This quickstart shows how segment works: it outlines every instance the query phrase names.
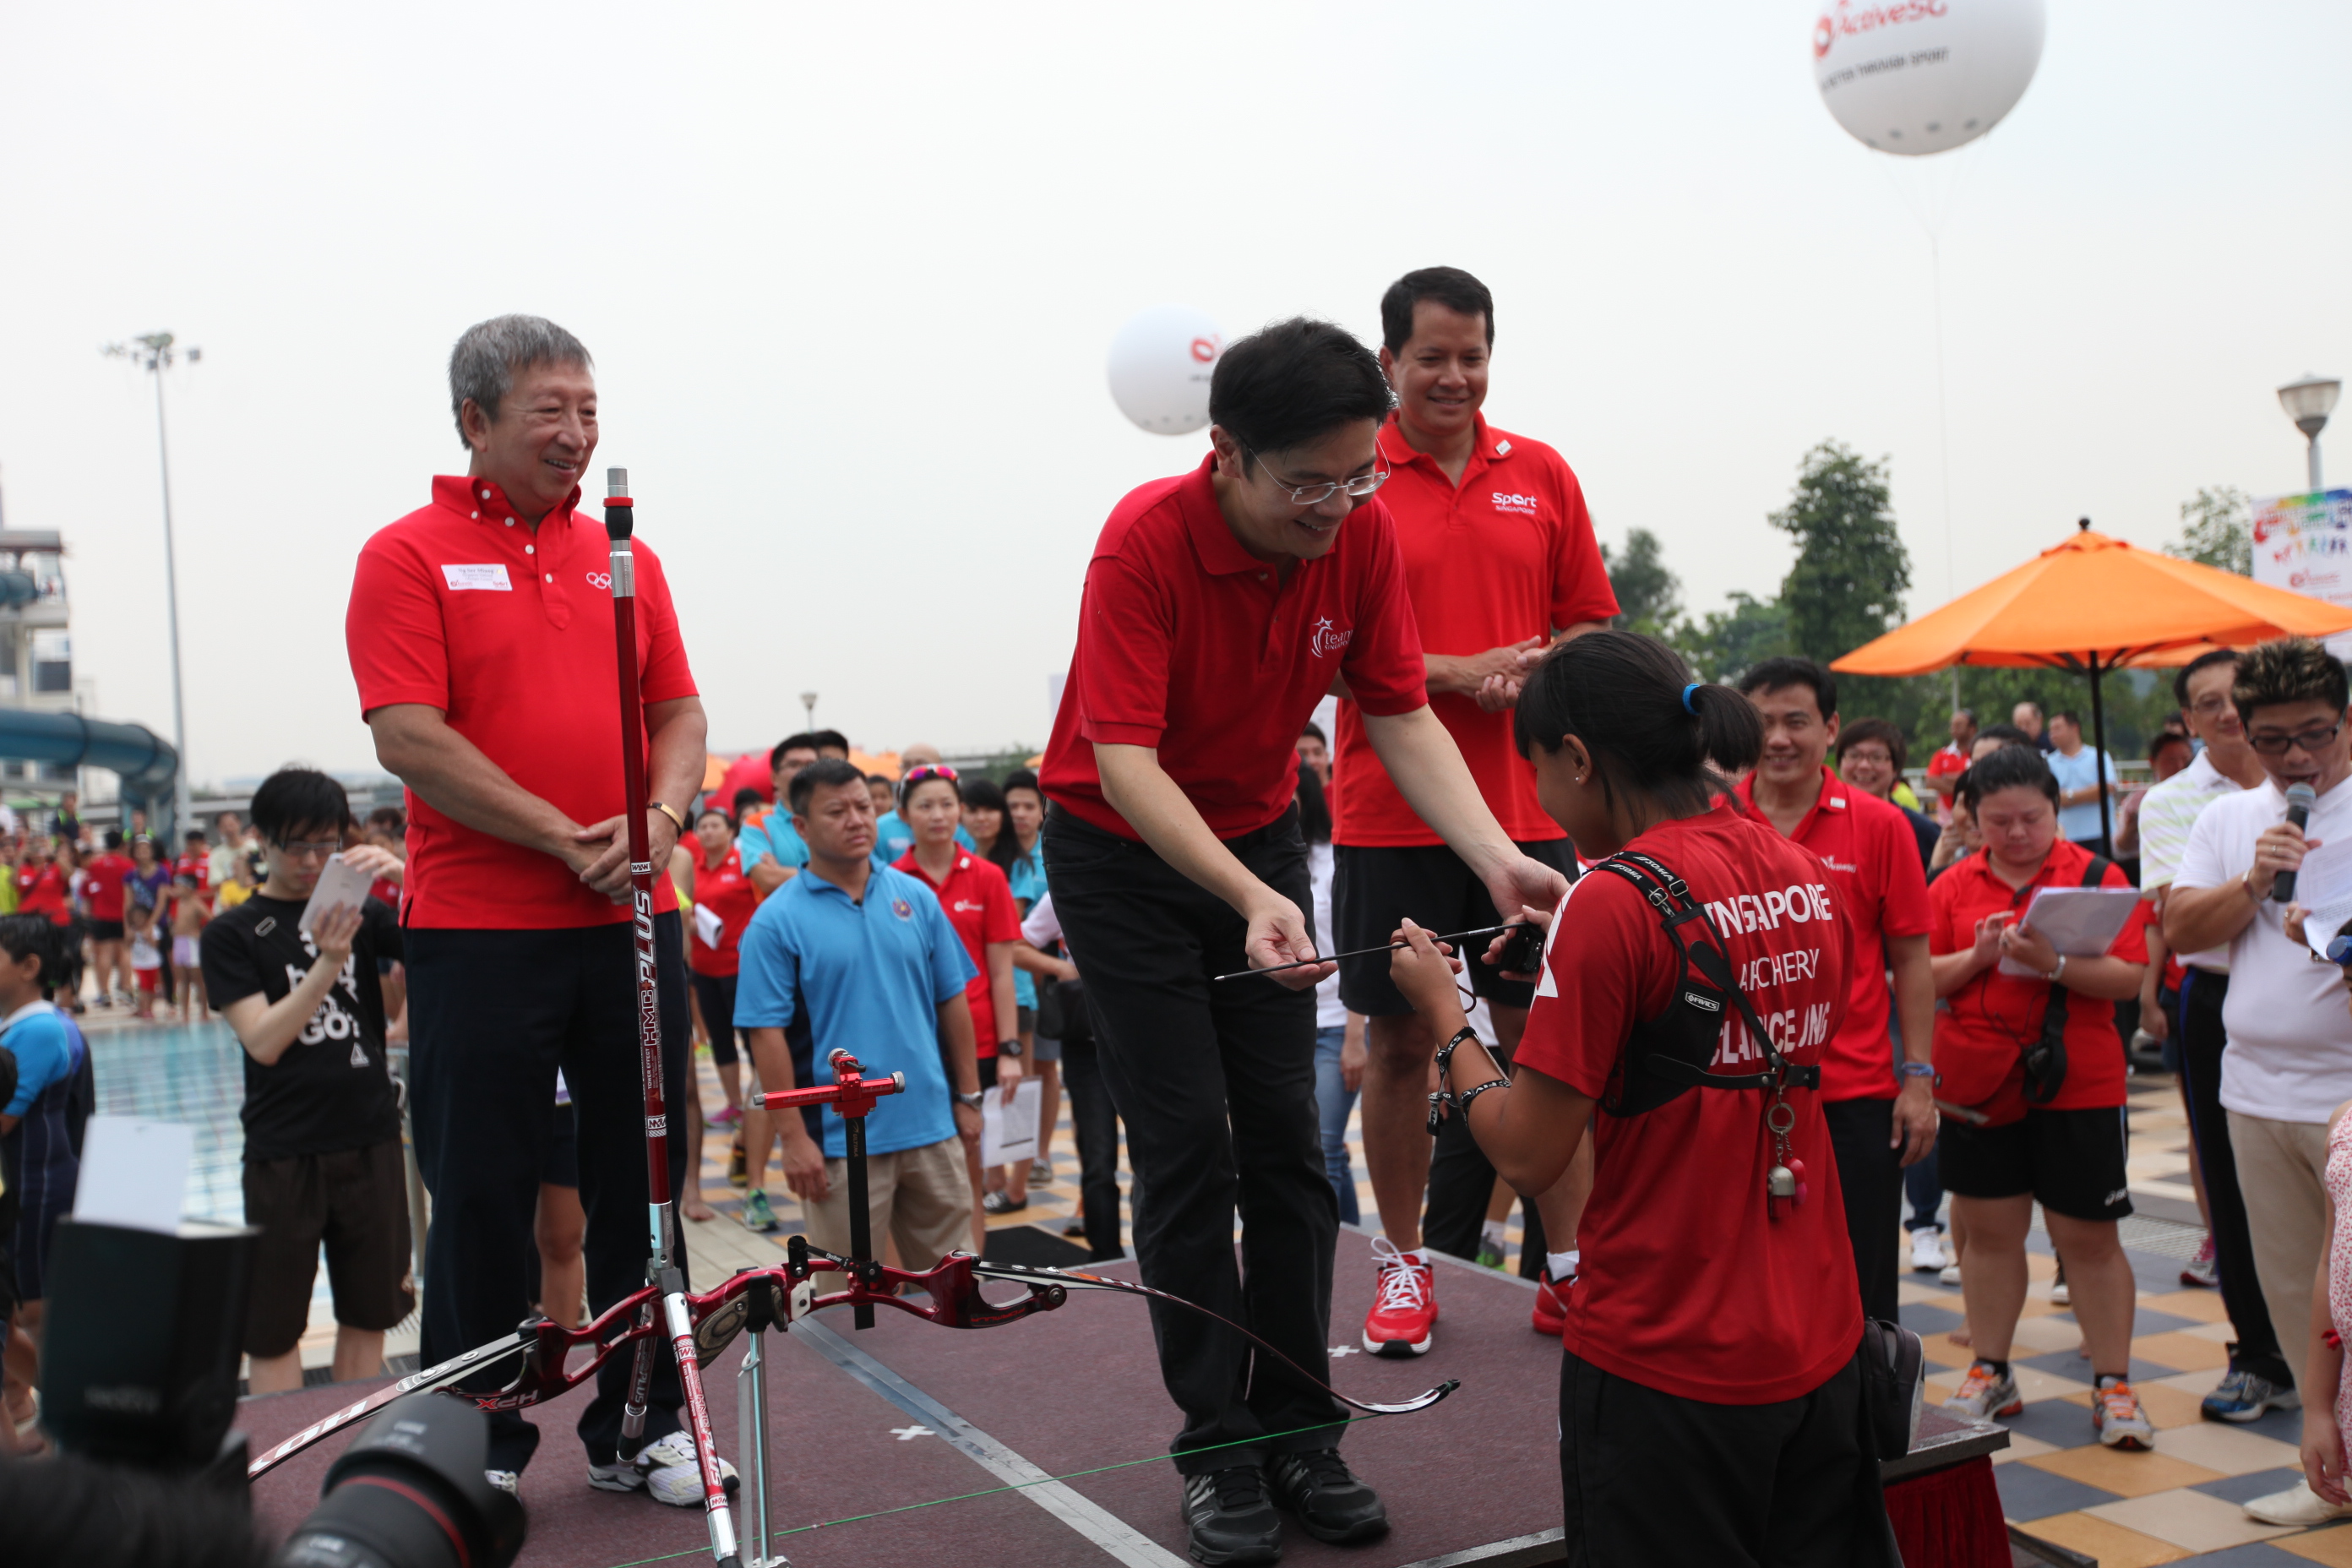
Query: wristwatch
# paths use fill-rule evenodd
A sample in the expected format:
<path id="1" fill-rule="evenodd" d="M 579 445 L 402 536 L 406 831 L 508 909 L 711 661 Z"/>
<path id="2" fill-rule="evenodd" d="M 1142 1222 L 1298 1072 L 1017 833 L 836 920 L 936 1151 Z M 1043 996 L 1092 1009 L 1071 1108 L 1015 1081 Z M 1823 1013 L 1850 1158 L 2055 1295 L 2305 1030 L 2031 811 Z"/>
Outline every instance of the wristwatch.
<path id="1" fill-rule="evenodd" d="M 1018 1038 L 1000 1041 L 998 1047 L 998 1055 L 1018 1060 L 1024 1054 L 1024 1047 Z"/>
<path id="2" fill-rule="evenodd" d="M 982 1108 L 984 1098 L 984 1091 L 976 1091 L 971 1094 L 956 1093 L 954 1097 L 958 1101 L 968 1108 L 978 1110 Z"/>

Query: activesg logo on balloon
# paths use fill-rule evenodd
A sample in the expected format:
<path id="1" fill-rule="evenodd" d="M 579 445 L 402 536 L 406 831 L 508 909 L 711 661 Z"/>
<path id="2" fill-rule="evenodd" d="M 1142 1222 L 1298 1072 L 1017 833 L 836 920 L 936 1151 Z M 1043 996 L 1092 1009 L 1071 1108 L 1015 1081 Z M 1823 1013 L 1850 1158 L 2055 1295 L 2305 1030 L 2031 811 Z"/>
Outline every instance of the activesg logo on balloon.
<path id="1" fill-rule="evenodd" d="M 2035 72 L 2044 38 L 2043 0 L 1838 0 L 1822 12 L 1811 36 L 1817 86 L 1833 116 L 1846 132 L 1874 149 L 1911 157 L 1945 152 L 1977 139 L 1996 125 L 2020 100 Z"/>
<path id="2" fill-rule="evenodd" d="M 1221 331 L 1205 313 L 1190 306 L 1171 304 L 1149 308 L 1130 319 L 1114 337 L 1107 367 L 1110 390 L 1120 411 L 1139 428 L 1155 434 L 1182 435 L 1207 426 L 1211 378 L 1224 344 Z"/>

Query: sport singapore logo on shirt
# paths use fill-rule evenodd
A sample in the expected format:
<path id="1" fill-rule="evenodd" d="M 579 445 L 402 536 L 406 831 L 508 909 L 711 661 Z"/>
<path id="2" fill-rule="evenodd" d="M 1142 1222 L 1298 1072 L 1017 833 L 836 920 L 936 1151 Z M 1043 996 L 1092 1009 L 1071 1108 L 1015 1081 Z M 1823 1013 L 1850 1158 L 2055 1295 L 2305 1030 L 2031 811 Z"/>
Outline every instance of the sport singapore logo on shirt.
<path id="1" fill-rule="evenodd" d="M 1514 493 L 1491 492 L 1491 502 L 1497 510 L 1514 512 L 1532 518 L 1538 515 L 1538 500 L 1535 496 Z"/>

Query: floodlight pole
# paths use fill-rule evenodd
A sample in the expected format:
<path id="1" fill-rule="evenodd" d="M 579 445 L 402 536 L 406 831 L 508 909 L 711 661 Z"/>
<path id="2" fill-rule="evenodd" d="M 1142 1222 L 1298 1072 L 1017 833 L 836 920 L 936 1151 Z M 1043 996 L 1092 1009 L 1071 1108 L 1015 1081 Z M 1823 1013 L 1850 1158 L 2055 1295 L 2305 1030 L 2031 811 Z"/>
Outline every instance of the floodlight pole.
<path id="1" fill-rule="evenodd" d="M 804 708 L 804 730 L 814 732 L 814 712 L 819 695 L 814 691 L 800 693 L 800 699 Z"/>
<path id="2" fill-rule="evenodd" d="M 163 372 L 176 362 L 173 333 L 154 332 L 105 348 L 105 354 L 139 361 L 154 378 L 163 508 L 174 744 L 179 753 L 174 789 L 174 826 L 159 850 L 167 862 L 171 856 L 171 837 L 184 836 L 194 824 L 190 761 L 185 732 L 174 543 L 166 432 Z M 191 363 L 200 361 L 201 349 L 187 350 Z"/>
<path id="3" fill-rule="evenodd" d="M 2318 440 L 2337 401 L 2341 384 L 2336 379 L 2308 375 L 2302 380 L 2278 388 L 2282 405 L 2307 440 L 2307 473 L 2309 490 L 2315 495 L 2324 491 L 2321 457 Z"/>

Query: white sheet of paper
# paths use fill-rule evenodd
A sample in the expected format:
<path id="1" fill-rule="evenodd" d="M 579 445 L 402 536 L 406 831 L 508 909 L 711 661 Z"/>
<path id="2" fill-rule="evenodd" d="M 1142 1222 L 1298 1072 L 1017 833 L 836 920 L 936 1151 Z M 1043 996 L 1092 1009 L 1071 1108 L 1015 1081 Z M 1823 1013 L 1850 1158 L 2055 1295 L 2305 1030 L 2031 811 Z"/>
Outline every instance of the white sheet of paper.
<path id="1" fill-rule="evenodd" d="M 2100 888 L 2044 888 L 2038 890 L 2029 905 L 2024 921 L 2051 942 L 2058 954 L 2073 957 L 2103 956 L 2125 926 L 2140 900 L 2137 889 Z M 1998 964 L 1999 973 L 2015 977 L 2040 978 L 2034 972 L 2005 957 Z"/>
<path id="2" fill-rule="evenodd" d="M 339 853 L 330 858 L 298 921 L 298 928 L 305 936 L 310 934 L 315 920 L 337 905 L 360 906 L 365 900 L 373 879 L 352 867 Z"/>
<path id="3" fill-rule="evenodd" d="M 1024 1078 L 1015 1089 L 1013 1105 L 1005 1106 L 1001 1089 L 986 1089 L 982 1107 L 983 1125 L 980 1160 L 984 1169 L 1034 1157 L 1042 1103 L 1042 1083 L 1034 1078 Z"/>
<path id="4" fill-rule="evenodd" d="M 2352 900 L 2352 840 L 2328 842 L 2307 853 L 2297 873 L 2294 899 L 2315 911 Z"/>
<path id="5" fill-rule="evenodd" d="M 723 933 L 723 920 L 707 904 L 698 903 L 693 908 L 693 918 L 697 938 L 705 945 L 715 950 L 719 948 Z"/>
<path id="6" fill-rule="evenodd" d="M 194 1129 L 188 1126 L 118 1116 L 92 1115 L 86 1129 L 74 1216 L 79 1220 L 175 1235 L 179 1227 L 193 1154 Z"/>

